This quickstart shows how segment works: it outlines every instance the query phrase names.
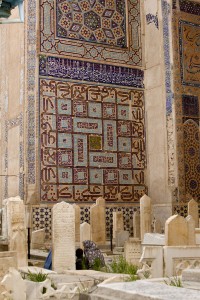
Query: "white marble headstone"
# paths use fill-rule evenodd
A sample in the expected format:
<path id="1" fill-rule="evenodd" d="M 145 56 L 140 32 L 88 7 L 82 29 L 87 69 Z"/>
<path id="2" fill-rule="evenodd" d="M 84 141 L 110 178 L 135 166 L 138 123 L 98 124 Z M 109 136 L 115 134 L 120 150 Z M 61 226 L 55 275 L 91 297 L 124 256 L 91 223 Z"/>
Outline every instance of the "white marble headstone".
<path id="1" fill-rule="evenodd" d="M 85 222 L 81 224 L 80 227 L 80 247 L 83 248 L 83 241 L 87 240 L 91 240 L 91 228 L 90 224 L 89 224 L 86 222 Z"/>
<path id="2" fill-rule="evenodd" d="M 54 205 L 52 212 L 52 269 L 57 272 L 62 272 L 68 269 L 75 270 L 75 211 L 73 205 L 63 202 Z"/>

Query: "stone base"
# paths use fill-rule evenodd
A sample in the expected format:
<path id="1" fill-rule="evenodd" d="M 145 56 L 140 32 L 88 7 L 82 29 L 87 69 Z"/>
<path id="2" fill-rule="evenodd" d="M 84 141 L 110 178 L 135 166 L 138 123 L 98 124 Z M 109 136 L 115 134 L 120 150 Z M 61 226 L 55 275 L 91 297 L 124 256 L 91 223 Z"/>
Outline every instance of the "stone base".
<path id="1" fill-rule="evenodd" d="M 199 291 L 185 289 L 185 288 L 174 287 L 163 284 L 156 283 L 144 281 L 139 281 L 134 282 L 125 282 L 115 283 L 107 285 L 101 284 L 99 285 L 97 290 L 92 293 L 89 298 L 91 300 L 118 300 L 116 299 L 130 300 L 134 299 L 135 300 L 173 300 L 186 300 L 190 299 L 195 300 L 200 299 Z"/>

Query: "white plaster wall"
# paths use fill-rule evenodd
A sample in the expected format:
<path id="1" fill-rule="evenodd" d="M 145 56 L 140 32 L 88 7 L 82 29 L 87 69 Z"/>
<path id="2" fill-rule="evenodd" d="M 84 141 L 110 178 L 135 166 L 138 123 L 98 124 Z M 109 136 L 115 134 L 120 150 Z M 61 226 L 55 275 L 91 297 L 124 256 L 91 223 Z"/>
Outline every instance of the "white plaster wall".
<path id="1" fill-rule="evenodd" d="M 144 19 L 148 13 L 158 17 L 159 23 L 159 29 L 153 22 L 148 25 L 145 19 L 145 99 L 146 121 L 147 171 L 148 194 L 151 198 L 153 202 L 153 215 L 161 221 L 163 226 L 165 221 L 171 214 L 171 195 L 168 183 L 168 158 L 167 141 L 166 118 L 166 102 L 165 79 L 164 51 L 163 44 L 162 12 L 161 7 L 161 1 L 153 0 L 144 0 Z"/>
<path id="2" fill-rule="evenodd" d="M 7 169 L 8 177 L 8 197 L 13 197 L 19 194 L 19 159 L 20 155 L 19 151 L 20 147 L 19 148 L 20 133 L 19 126 L 11 128 L 8 132 L 8 171 Z"/>
<path id="3" fill-rule="evenodd" d="M 24 68 L 24 23 L 16 23 L 8 24 L 0 24 L 0 112 L 1 116 L 0 123 L 0 176 L 0 207 L 5 196 L 15 196 L 19 194 L 19 162 L 20 158 L 19 147 L 19 142 L 23 140 L 23 136 L 19 129 L 19 116 L 23 114 L 24 92 L 24 79 L 25 75 Z M 13 14 L 12 18 L 18 17 L 17 7 Z M 18 177 L 9 177 L 10 174 L 16 174 Z"/>

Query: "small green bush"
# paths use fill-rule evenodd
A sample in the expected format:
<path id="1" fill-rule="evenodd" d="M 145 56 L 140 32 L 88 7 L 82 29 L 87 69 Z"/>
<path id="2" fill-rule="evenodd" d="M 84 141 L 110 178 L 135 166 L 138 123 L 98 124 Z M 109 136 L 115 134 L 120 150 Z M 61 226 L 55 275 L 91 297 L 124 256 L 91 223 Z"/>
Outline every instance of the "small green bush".
<path id="1" fill-rule="evenodd" d="M 110 264 L 110 268 L 111 272 L 116 273 L 124 274 L 128 274 L 132 276 L 136 276 L 137 270 L 138 269 L 137 266 L 134 265 L 127 262 L 125 258 L 122 256 L 121 255 L 118 259 L 112 260 L 114 261 Z"/>
<path id="2" fill-rule="evenodd" d="M 100 259 L 101 258 L 95 258 L 94 262 L 92 266 L 92 269 L 97 271 L 101 271 L 102 269 L 102 263 Z"/>
<path id="3" fill-rule="evenodd" d="M 41 272 L 37 273 L 33 273 L 29 271 L 28 270 L 27 279 L 34 282 L 42 282 L 46 280 L 48 275 L 49 274 L 45 274 Z"/>

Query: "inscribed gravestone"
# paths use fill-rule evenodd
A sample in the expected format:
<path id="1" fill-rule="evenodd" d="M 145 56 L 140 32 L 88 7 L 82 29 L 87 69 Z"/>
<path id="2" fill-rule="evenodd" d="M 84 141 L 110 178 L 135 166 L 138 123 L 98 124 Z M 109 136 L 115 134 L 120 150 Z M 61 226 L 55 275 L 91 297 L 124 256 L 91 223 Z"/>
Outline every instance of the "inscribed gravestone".
<path id="1" fill-rule="evenodd" d="M 133 234 L 134 238 L 139 238 L 139 240 L 141 236 L 140 229 L 140 213 L 136 211 L 133 215 Z"/>
<path id="2" fill-rule="evenodd" d="M 36 230 L 32 232 L 31 237 L 31 249 L 39 249 L 43 247 L 44 247 L 45 235 L 45 230 L 44 228 L 42 229 Z"/>
<path id="3" fill-rule="evenodd" d="M 116 236 L 116 232 L 118 232 L 124 230 L 124 223 L 123 216 L 123 212 L 119 211 L 120 212 L 116 211 L 118 212 L 113 212 L 113 237 L 115 240 Z"/>
<path id="4" fill-rule="evenodd" d="M 188 225 L 186 220 L 182 217 L 178 215 L 174 215 L 170 217 L 169 217 L 166 222 L 165 225 L 165 245 L 168 246 L 181 246 L 188 245 Z"/>
<path id="5" fill-rule="evenodd" d="M 151 198 L 146 195 L 144 195 L 140 200 L 140 224 L 141 236 L 141 240 L 143 240 L 144 234 L 150 232 L 151 232 Z"/>
<path id="6" fill-rule="evenodd" d="M 86 222 L 85 222 L 81 224 L 80 227 L 80 247 L 83 248 L 83 241 L 88 240 L 92 239 L 91 238 L 91 228 L 90 224 L 89 224 Z"/>
<path id="7" fill-rule="evenodd" d="M 91 240 L 98 244 L 105 244 L 106 242 L 106 236 L 105 217 L 105 200 L 101 197 L 96 200 L 96 204 L 92 205 L 90 209 L 90 214 L 91 232 Z"/>
<path id="8" fill-rule="evenodd" d="M 12 251 L 17 251 L 17 257 L 18 267 L 26 266 L 28 264 L 27 257 L 27 235 L 26 231 L 25 212 L 25 207 L 23 201 L 19 198 L 21 197 L 14 197 L 16 198 L 11 198 L 7 199 L 6 203 L 7 219 L 8 228 L 9 250 Z"/>
<path id="9" fill-rule="evenodd" d="M 152 225 L 153 225 L 153 233 L 159 233 L 160 234 L 162 230 L 161 224 L 160 220 L 154 218 Z"/>
<path id="10" fill-rule="evenodd" d="M 139 265 L 139 261 L 141 256 L 141 241 L 138 239 L 134 239 L 136 238 L 132 239 L 131 239 L 125 242 L 124 247 L 124 256 L 127 262 L 135 265 Z"/>
<path id="11" fill-rule="evenodd" d="M 52 210 L 52 266 L 53 270 L 57 272 L 61 272 L 67 269 L 75 270 L 75 212 L 73 206 L 64 202 L 62 202 L 55 205 Z"/>
<path id="12" fill-rule="evenodd" d="M 80 207 L 78 205 L 74 204 L 73 205 L 73 206 L 75 210 L 75 242 L 80 242 Z"/>
<path id="13" fill-rule="evenodd" d="M 124 247 L 125 240 L 126 242 L 129 238 L 129 233 L 128 231 L 120 230 L 122 231 L 117 231 L 116 234 L 116 247 Z"/>
<path id="14" fill-rule="evenodd" d="M 195 235 L 195 222 L 192 216 L 190 215 L 189 214 L 186 218 L 187 223 L 188 227 L 188 245 L 194 245 L 196 244 Z"/>
<path id="15" fill-rule="evenodd" d="M 191 215 L 195 222 L 195 227 L 198 228 L 199 226 L 199 222 L 198 207 L 198 203 L 193 199 L 191 199 L 188 203 L 188 215 Z"/>

